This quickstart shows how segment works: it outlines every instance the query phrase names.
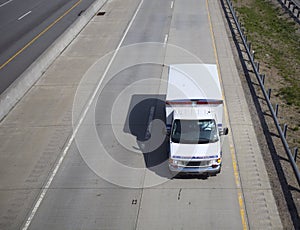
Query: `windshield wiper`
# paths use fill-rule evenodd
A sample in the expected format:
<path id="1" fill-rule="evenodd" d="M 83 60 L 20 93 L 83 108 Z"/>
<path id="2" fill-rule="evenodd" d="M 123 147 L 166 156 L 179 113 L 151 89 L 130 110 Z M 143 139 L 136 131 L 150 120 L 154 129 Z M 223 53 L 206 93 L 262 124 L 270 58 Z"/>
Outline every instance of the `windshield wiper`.
<path id="1" fill-rule="evenodd" d="M 199 138 L 198 143 L 199 144 L 205 143 L 209 143 L 210 141 L 210 139 L 204 138 Z"/>

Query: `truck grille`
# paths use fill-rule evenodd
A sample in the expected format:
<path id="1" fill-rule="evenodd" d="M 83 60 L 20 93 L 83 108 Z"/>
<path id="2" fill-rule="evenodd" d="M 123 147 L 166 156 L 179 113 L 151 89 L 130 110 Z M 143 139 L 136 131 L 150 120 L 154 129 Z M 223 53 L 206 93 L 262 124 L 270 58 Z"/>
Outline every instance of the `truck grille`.
<path id="1" fill-rule="evenodd" d="M 185 166 L 188 167 L 203 167 L 210 166 L 211 162 L 212 161 L 190 161 L 188 162 L 184 162 L 186 163 Z"/>

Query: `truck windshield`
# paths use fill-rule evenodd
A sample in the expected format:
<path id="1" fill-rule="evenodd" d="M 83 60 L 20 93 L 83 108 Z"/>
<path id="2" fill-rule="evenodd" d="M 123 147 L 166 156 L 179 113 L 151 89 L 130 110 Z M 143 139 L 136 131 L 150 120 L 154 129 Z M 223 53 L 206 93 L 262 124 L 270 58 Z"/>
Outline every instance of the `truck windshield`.
<path id="1" fill-rule="evenodd" d="M 172 127 L 171 136 L 171 141 L 176 143 L 191 144 L 201 144 L 217 142 L 218 141 L 218 137 L 216 124 L 214 120 L 210 119 L 211 120 L 177 120 L 179 119 L 175 120 Z"/>

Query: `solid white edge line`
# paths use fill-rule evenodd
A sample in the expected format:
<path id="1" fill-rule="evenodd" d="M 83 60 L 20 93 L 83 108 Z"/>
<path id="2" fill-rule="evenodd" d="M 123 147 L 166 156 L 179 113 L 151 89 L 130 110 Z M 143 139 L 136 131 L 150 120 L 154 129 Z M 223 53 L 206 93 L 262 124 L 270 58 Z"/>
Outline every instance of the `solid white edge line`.
<path id="1" fill-rule="evenodd" d="M 0 5 L 0 8 L 4 6 L 13 1 L 14 0 L 10 0 Z"/>
<path id="2" fill-rule="evenodd" d="M 28 12 L 24 14 L 20 17 L 17 19 L 20 20 L 22 19 L 31 13 L 33 11 L 28 11 Z"/>
<path id="3" fill-rule="evenodd" d="M 174 1 L 172 1 L 171 4 L 171 9 L 172 9 L 174 5 Z"/>
<path id="4" fill-rule="evenodd" d="M 79 121 L 74 130 L 72 135 L 63 151 L 63 153 L 56 165 L 40 195 L 31 212 L 22 230 L 27 230 L 31 223 L 48 190 L 52 182 L 62 163 L 71 145 L 74 140 L 77 133 L 93 101 L 105 77 L 121 46 L 126 36 L 136 17 L 138 12 L 140 9 L 142 5 L 144 0 L 141 0 L 130 22 L 127 27 L 126 31 L 124 32 L 123 36 L 116 49 L 108 65 L 107 66 L 105 71 L 95 90 L 84 111 Z"/>

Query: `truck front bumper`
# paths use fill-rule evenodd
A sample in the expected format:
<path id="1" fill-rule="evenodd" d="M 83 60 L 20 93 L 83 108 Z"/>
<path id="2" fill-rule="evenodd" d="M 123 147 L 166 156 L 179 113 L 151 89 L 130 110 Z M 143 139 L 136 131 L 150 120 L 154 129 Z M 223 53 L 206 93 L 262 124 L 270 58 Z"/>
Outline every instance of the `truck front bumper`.
<path id="1" fill-rule="evenodd" d="M 221 168 L 221 164 L 215 167 L 210 167 L 212 166 L 206 167 L 184 167 L 176 166 L 169 164 L 169 169 L 173 175 L 176 174 L 200 174 L 198 175 L 205 174 L 216 174 L 220 172 Z"/>

